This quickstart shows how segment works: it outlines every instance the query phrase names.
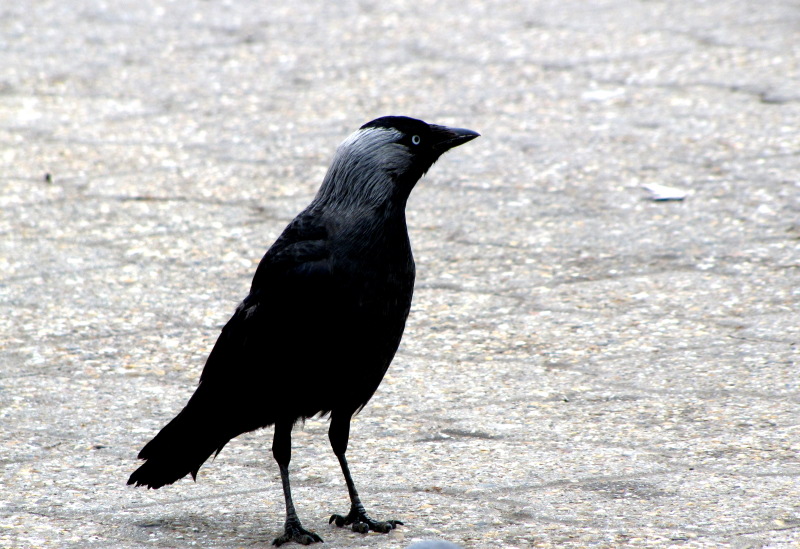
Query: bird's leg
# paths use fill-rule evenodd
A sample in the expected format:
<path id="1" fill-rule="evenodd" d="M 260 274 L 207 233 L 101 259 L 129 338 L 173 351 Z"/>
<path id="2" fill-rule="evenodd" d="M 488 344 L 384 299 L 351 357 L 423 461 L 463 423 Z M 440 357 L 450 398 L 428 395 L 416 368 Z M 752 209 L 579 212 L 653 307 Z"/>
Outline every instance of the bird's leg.
<path id="1" fill-rule="evenodd" d="M 295 510 L 291 495 L 288 467 L 291 459 L 291 436 L 292 422 L 279 422 L 275 426 L 272 449 L 273 455 L 279 466 L 286 507 L 286 519 L 284 527 L 284 533 L 273 541 L 273 545 L 279 546 L 286 542 L 293 541 L 305 545 L 323 541 L 318 535 L 303 528 Z"/>
<path id="2" fill-rule="evenodd" d="M 361 533 L 366 533 L 370 530 L 383 533 L 387 533 L 403 523 L 397 520 L 379 521 L 374 520 L 367 515 L 358 494 L 351 475 L 345 455 L 349 439 L 350 415 L 338 415 L 334 412 L 331 419 L 331 425 L 329 431 L 329 438 L 333 450 L 340 463 L 351 501 L 351 510 L 346 516 L 335 514 L 331 516 L 329 523 L 335 522 L 338 527 L 342 527 L 346 525 L 352 525 L 352 530 Z"/>

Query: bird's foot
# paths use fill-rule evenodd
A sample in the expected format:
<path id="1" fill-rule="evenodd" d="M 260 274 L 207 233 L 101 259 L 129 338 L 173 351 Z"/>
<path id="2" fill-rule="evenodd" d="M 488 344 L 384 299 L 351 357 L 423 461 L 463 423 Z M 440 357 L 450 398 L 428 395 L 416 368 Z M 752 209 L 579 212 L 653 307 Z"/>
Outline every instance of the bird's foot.
<path id="1" fill-rule="evenodd" d="M 352 531 L 360 533 L 365 533 L 372 531 L 383 533 L 387 533 L 394 529 L 399 525 L 404 523 L 398 520 L 378 521 L 374 520 L 367 515 L 363 508 L 359 509 L 353 507 L 347 516 L 343 516 L 336 514 L 332 515 L 328 524 L 335 522 L 336 526 L 341 527 L 348 525 L 352 525 Z"/>
<path id="2" fill-rule="evenodd" d="M 315 533 L 305 530 L 301 525 L 299 521 L 286 521 L 284 533 L 273 541 L 273 545 L 278 547 L 285 543 L 292 541 L 304 545 L 309 545 L 316 542 L 323 542 L 322 538 Z"/>

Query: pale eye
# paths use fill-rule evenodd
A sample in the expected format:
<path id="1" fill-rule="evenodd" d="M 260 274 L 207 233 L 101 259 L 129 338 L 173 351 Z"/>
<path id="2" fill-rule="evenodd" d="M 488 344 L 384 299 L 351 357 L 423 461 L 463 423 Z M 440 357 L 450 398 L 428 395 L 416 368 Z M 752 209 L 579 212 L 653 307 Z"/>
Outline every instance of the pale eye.
<path id="1" fill-rule="evenodd" d="M 419 145 L 421 141 L 421 139 L 419 135 L 414 135 L 413 137 L 412 135 L 411 141 L 413 145 Z"/>

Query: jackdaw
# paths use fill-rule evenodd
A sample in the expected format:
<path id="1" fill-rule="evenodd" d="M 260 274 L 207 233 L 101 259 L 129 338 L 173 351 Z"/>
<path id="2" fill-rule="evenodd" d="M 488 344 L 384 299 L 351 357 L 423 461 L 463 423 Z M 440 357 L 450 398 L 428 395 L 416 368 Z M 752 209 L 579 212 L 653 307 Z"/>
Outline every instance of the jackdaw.
<path id="1" fill-rule="evenodd" d="M 396 520 L 378 521 L 368 516 L 359 498 L 345 458 L 352 416 L 364 407 L 378 387 L 400 343 L 411 304 L 415 275 L 415 266 L 407 232 L 405 206 L 414 185 L 444 152 L 480 136 L 474 131 L 429 124 L 409 117 L 387 116 L 366 123 L 339 146 L 316 197 L 287 227 L 265 254 L 254 275 L 250 290 L 222 331 L 207 360 L 195 392 L 181 412 L 146 445 L 137 456 L 145 461 L 130 477 L 127 483 L 157 489 L 190 474 L 195 479 L 201 465 L 213 454 L 217 455 L 230 440 L 243 433 L 274 425 L 272 453 L 279 466 L 286 505 L 285 532 L 272 542 L 277 546 L 289 541 L 305 544 L 322 541 L 318 535 L 303 528 L 292 502 L 288 470 L 291 454 L 291 431 L 296 422 L 330 413 L 329 441 L 342 469 L 351 502 L 349 513 L 329 518 L 338 526 L 351 525 L 354 532 L 389 532 L 402 522 Z"/>

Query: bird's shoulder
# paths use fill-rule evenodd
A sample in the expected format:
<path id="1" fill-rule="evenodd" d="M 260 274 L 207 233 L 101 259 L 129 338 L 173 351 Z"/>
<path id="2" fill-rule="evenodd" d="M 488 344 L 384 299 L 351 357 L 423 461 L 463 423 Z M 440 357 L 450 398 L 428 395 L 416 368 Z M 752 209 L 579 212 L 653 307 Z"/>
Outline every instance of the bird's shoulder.
<path id="1" fill-rule="evenodd" d="M 291 222 L 263 257 L 255 273 L 249 293 L 238 305 L 233 315 L 225 325 L 206 363 L 201 379 L 207 381 L 217 379 L 231 368 L 248 368 L 256 351 L 264 343 L 265 338 L 290 344 L 304 321 L 314 316 L 309 313 L 321 309 L 325 310 L 333 308 L 326 302 L 336 293 L 330 290 L 330 254 L 327 243 L 329 233 L 318 218 L 300 215 Z"/>
<path id="2" fill-rule="evenodd" d="M 330 248 L 329 243 L 330 231 L 318 216 L 301 214 L 292 221 L 265 254 L 260 262 L 253 279 L 251 294 L 275 284 L 283 284 L 292 279 L 318 279 L 330 274 Z"/>

